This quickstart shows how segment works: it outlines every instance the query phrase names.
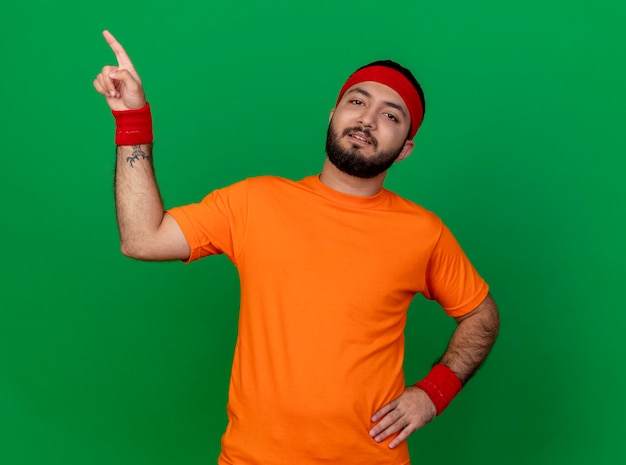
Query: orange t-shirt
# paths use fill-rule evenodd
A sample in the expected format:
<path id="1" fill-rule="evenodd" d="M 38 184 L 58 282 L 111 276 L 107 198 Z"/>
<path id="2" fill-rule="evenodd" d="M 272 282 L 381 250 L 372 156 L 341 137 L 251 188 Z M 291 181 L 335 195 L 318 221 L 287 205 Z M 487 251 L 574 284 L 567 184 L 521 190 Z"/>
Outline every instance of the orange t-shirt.
<path id="1" fill-rule="evenodd" d="M 169 210 L 182 229 L 191 248 L 190 260 L 224 252 L 238 268 L 241 288 L 240 320 L 229 391 L 228 426 L 222 440 L 221 465 L 289 465 L 338 464 L 397 465 L 410 463 L 406 442 L 393 450 L 388 447 L 390 439 L 377 444 L 369 435 L 372 413 L 401 394 L 406 386 L 403 374 L 404 336 L 407 309 L 416 292 L 438 301 L 450 316 L 460 316 L 474 309 L 486 297 L 488 289 L 442 221 L 431 212 L 385 189 L 370 197 L 354 197 L 330 189 L 314 176 L 297 182 L 275 177 L 258 177 L 212 192 L 202 202 Z"/>

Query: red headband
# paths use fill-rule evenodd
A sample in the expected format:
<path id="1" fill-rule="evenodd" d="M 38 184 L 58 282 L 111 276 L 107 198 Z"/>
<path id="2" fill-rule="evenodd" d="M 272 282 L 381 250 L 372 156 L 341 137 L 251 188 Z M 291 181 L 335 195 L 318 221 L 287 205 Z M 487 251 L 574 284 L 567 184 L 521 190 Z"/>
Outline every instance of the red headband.
<path id="1" fill-rule="evenodd" d="M 343 95 L 349 88 L 358 83 L 368 81 L 372 81 L 380 83 L 389 87 L 398 93 L 403 100 L 409 111 L 411 118 L 411 131 L 409 137 L 411 139 L 415 136 L 423 118 L 423 111 L 422 104 L 416 89 L 410 81 L 400 72 L 392 68 L 377 65 L 366 67 L 358 70 L 350 76 L 340 91 L 336 104 L 338 105 Z"/>

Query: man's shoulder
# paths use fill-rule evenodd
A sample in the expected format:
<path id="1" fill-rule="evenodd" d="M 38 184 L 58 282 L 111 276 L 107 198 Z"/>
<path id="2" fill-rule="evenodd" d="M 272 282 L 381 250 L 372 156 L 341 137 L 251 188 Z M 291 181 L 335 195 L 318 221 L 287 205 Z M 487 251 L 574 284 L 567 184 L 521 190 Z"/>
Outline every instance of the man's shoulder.
<path id="1" fill-rule="evenodd" d="M 251 185 L 258 186 L 268 186 L 291 185 L 297 182 L 280 176 L 272 175 L 260 175 L 247 178 L 243 180 Z"/>
<path id="2" fill-rule="evenodd" d="M 414 201 L 408 198 L 394 192 L 388 191 L 390 200 L 395 209 L 420 216 L 427 220 L 438 224 L 443 222 L 437 214 Z"/>
<path id="3" fill-rule="evenodd" d="M 216 189 L 219 192 L 233 192 L 253 190 L 258 191 L 274 189 L 295 184 L 297 182 L 279 176 L 265 175 L 256 176 L 248 177 Z"/>

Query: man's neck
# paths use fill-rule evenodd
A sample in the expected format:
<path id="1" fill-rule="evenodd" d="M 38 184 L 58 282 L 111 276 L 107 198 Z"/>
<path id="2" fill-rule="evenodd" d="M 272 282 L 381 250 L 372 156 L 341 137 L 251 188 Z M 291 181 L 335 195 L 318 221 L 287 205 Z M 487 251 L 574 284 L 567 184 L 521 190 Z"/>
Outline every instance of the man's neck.
<path id="1" fill-rule="evenodd" d="M 365 179 L 349 175 L 341 171 L 337 168 L 326 158 L 321 172 L 320 179 L 323 184 L 332 189 L 345 194 L 357 196 L 371 196 L 377 194 L 382 188 L 384 180 L 386 175 L 386 171 L 373 178 Z"/>

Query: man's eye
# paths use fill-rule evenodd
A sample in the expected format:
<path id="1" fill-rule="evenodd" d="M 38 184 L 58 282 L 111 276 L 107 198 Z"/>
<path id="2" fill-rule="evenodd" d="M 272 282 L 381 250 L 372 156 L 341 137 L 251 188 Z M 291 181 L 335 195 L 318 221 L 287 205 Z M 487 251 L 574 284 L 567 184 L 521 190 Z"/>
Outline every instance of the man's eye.
<path id="1" fill-rule="evenodd" d="M 385 113 L 385 116 L 392 121 L 398 121 L 396 117 L 392 114 L 388 113 Z"/>
<path id="2" fill-rule="evenodd" d="M 363 103 L 363 102 L 357 99 L 353 99 L 355 100 L 351 100 L 351 104 L 352 103 L 356 105 L 362 105 Z"/>

